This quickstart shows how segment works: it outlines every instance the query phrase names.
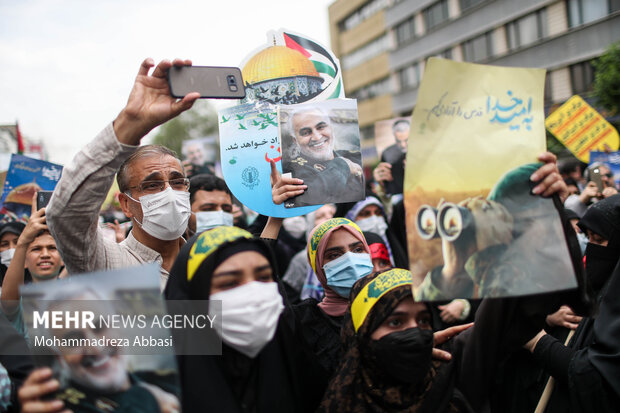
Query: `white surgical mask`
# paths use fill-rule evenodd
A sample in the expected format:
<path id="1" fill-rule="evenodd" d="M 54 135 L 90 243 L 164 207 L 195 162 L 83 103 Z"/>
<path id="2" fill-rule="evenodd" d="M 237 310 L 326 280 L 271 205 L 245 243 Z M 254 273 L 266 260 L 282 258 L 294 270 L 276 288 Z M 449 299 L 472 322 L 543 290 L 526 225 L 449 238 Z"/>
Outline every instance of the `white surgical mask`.
<path id="1" fill-rule="evenodd" d="M 13 257 L 15 252 L 15 248 L 11 248 L 0 252 L 0 263 L 8 267 Z"/>
<path id="2" fill-rule="evenodd" d="M 189 192 L 173 190 L 170 186 L 163 191 L 153 194 L 144 195 L 138 201 L 128 195 L 131 199 L 141 204 L 143 215 L 142 224 L 133 218 L 147 233 L 156 238 L 167 241 L 177 239 L 185 232 L 189 218 L 191 214 L 191 208 L 189 198 Z"/>
<path id="3" fill-rule="evenodd" d="M 255 357 L 274 336 L 278 323 L 280 315 L 284 308 L 282 297 L 279 293 L 277 282 L 262 282 L 254 281 L 235 288 L 212 294 L 209 300 L 222 300 L 222 330 L 221 337 L 224 343 L 251 358 Z"/>
<path id="4" fill-rule="evenodd" d="M 305 235 L 307 225 L 306 224 L 306 219 L 302 216 L 298 216 L 296 217 L 290 217 L 284 219 L 282 224 L 285 230 L 291 235 L 295 238 L 300 238 Z"/>
<path id="5" fill-rule="evenodd" d="M 384 236 L 387 229 L 387 224 L 384 218 L 376 215 L 372 215 L 371 217 L 366 218 L 355 221 L 362 231 L 371 232 L 381 236 Z"/>
<path id="6" fill-rule="evenodd" d="M 216 211 L 201 211 L 195 213 L 196 219 L 196 231 L 197 233 L 220 226 L 233 226 L 233 215 L 229 213 L 222 210 Z"/>

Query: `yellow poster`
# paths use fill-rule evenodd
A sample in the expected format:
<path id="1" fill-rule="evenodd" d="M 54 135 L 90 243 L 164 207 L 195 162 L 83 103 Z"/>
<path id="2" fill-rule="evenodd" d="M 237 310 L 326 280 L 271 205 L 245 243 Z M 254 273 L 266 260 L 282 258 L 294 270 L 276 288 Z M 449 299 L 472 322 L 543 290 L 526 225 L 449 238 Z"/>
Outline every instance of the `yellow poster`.
<path id="1" fill-rule="evenodd" d="M 579 96 L 575 94 L 559 108 L 547 117 L 545 122 L 546 128 L 582 162 L 589 163 L 590 151 L 618 151 L 620 144 L 619 135 L 615 128 L 608 122 L 593 108 Z"/>
<path id="2" fill-rule="evenodd" d="M 545 135 L 543 97 L 545 71 L 540 69 L 512 68 L 462 63 L 432 57 L 427 64 L 412 119 L 408 146 L 404 189 L 410 267 L 414 280 L 414 293 L 419 300 L 513 296 L 575 287 L 576 282 L 558 213 L 551 200 L 532 195 L 529 177 L 538 167 L 536 156 L 545 151 Z"/>

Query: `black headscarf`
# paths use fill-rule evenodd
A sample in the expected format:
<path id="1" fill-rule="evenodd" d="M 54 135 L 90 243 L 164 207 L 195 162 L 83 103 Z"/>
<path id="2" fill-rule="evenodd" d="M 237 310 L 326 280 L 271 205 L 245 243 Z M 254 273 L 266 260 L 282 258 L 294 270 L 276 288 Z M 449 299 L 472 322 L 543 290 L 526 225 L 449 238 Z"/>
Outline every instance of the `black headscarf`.
<path id="1" fill-rule="evenodd" d="M 281 317 L 274 337 L 253 360 L 222 343 L 223 356 L 177 356 L 182 392 L 182 407 L 184 412 L 273 412 L 314 411 L 325 388 L 326 378 L 313 356 L 305 347 L 299 338 L 292 312 L 285 310 Z M 218 227 L 196 235 L 182 248 L 171 270 L 169 280 L 164 293 L 167 300 L 195 300 L 209 299 L 213 272 L 221 262 L 237 253 L 249 250 L 259 252 L 269 260 L 276 280 L 282 290 L 276 271 L 275 261 L 267 245 L 244 230 L 233 227 Z"/>
<path id="2" fill-rule="evenodd" d="M 594 298 L 598 297 L 600 293 L 620 258 L 620 193 L 602 200 L 589 207 L 585 214 L 577 224 L 585 234 L 587 229 L 608 240 L 607 246 L 596 245 L 590 242 L 587 245 L 585 253 L 586 275 L 586 283 L 590 292 Z"/>

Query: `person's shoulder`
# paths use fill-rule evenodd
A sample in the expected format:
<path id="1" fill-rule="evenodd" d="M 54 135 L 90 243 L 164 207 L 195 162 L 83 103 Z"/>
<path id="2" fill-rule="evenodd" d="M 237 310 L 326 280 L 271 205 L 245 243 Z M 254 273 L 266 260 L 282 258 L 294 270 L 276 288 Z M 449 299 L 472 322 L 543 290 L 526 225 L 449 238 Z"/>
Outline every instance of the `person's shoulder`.
<path id="1" fill-rule="evenodd" d="M 337 150 L 339 151 L 335 151 L 336 155 L 339 157 L 345 158 L 351 160 L 355 162 L 359 162 L 361 158 L 361 152 L 356 150 Z"/>

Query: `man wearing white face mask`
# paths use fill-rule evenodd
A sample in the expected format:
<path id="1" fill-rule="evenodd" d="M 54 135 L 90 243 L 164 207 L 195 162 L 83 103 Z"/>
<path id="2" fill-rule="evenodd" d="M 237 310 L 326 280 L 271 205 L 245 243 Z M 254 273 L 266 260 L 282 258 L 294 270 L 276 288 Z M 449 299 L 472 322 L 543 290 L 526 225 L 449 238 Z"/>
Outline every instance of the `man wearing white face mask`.
<path id="1" fill-rule="evenodd" d="M 198 97 L 199 93 L 190 93 L 180 100 L 172 97 L 168 87 L 167 72 L 170 67 L 192 65 L 190 60 L 161 61 L 149 76 L 149 71 L 155 65 L 151 58 L 142 63 L 127 103 L 114 122 L 110 124 L 66 166 L 47 209 L 47 219 L 50 230 L 58 242 L 58 246 L 70 274 L 140 265 L 144 263 L 157 262 L 161 267 L 161 287 L 165 286 L 169 271 L 184 241 L 183 237 L 191 212 L 188 192 L 189 182 L 180 161 L 174 152 L 162 146 L 150 145 L 139 147 L 141 139 L 152 129 L 190 108 Z M 100 207 L 112 184 L 116 172 L 120 193 L 119 200 L 123 211 L 133 222 L 132 231 L 121 244 L 105 239 L 97 224 Z"/>
<path id="2" fill-rule="evenodd" d="M 191 236 L 197 233 L 220 226 L 233 226 L 232 203 L 232 195 L 224 180 L 214 175 L 202 174 L 193 176 L 190 180 L 190 201 L 192 214 L 189 219 L 188 226 L 188 235 Z"/>
<path id="3" fill-rule="evenodd" d="M 405 250 L 396 237 L 391 232 L 386 221 L 386 217 L 382 203 L 375 196 L 367 196 L 366 198 L 358 202 L 345 214 L 345 218 L 355 221 L 362 231 L 375 233 L 382 238 L 387 248 L 391 264 L 397 268 L 408 268 L 409 264 Z"/>

